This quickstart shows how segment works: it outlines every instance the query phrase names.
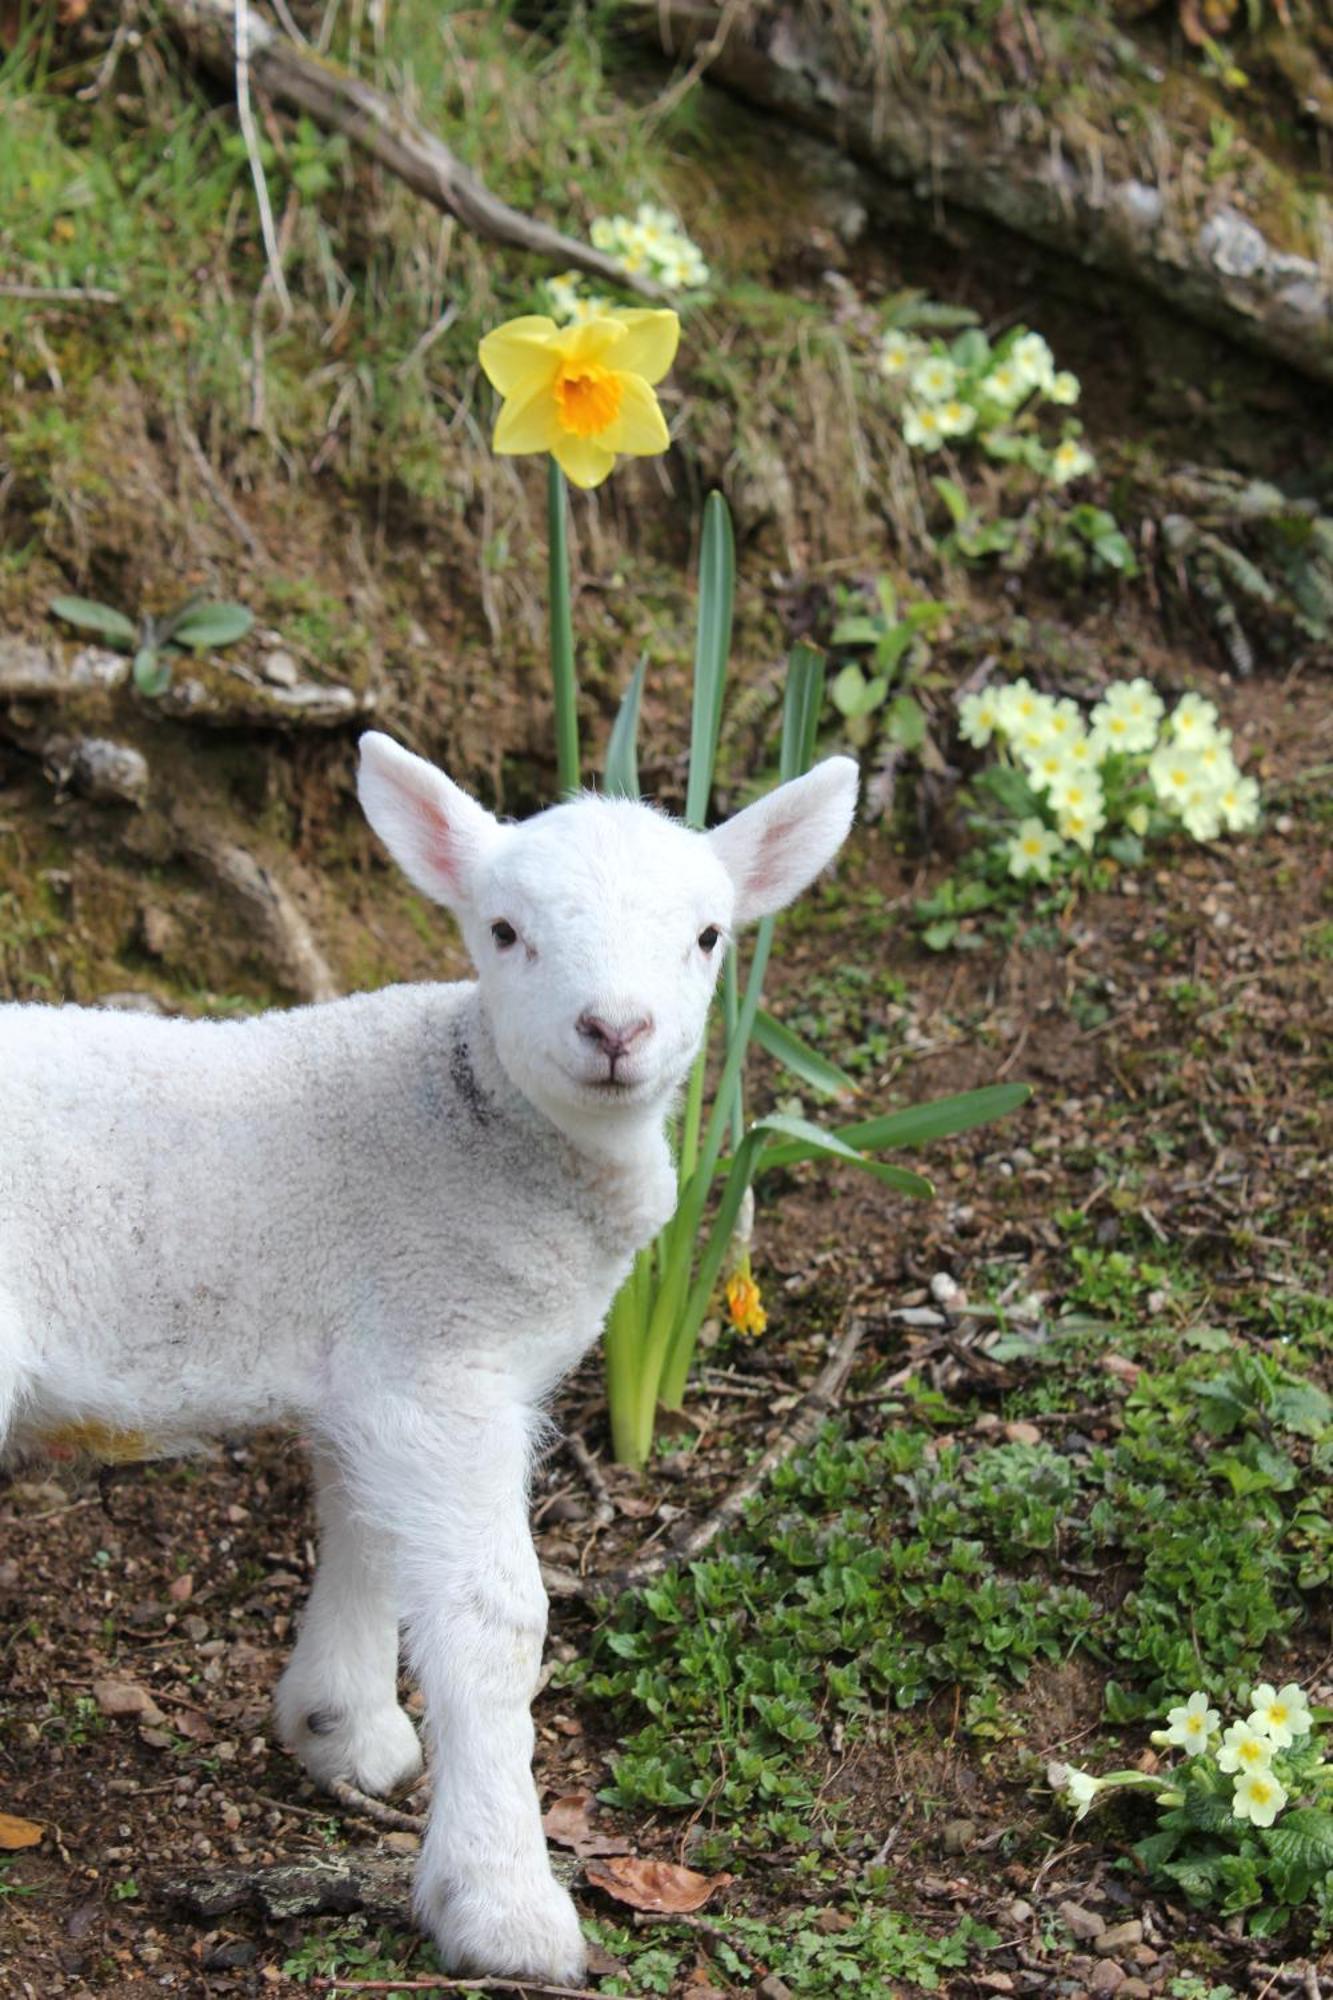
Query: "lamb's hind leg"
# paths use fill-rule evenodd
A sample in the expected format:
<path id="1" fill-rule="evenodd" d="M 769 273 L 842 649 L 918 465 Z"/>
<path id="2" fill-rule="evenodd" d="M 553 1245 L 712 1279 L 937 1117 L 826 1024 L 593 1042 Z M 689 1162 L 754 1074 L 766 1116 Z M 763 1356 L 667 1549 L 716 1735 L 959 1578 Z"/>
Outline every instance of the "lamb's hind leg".
<path id="1" fill-rule="evenodd" d="M 422 1768 L 422 1753 L 414 1727 L 397 1703 L 398 1625 L 391 1556 L 380 1534 L 357 1515 L 333 1454 L 321 1448 L 313 1452 L 320 1557 L 297 1644 L 277 1689 L 275 1705 L 278 1735 L 319 1784 L 342 1779 L 371 1794 L 384 1794 L 412 1780 Z"/>

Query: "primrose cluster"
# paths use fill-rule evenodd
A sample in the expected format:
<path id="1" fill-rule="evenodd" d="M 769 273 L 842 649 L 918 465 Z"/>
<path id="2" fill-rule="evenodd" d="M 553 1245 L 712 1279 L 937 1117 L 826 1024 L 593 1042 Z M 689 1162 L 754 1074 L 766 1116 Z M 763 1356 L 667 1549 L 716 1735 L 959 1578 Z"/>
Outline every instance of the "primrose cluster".
<path id="1" fill-rule="evenodd" d="M 1140 839 L 1155 826 L 1163 831 L 1175 820 L 1200 842 L 1255 826 L 1260 802 L 1257 781 L 1241 774 L 1214 704 L 1188 692 L 1169 715 L 1162 698 L 1145 678 L 1110 683 L 1086 720 L 1076 701 L 1049 697 L 1023 679 L 964 697 L 958 708 L 962 738 L 978 749 L 995 743 L 1002 759 L 1024 779 L 1016 794 L 1010 786 L 1003 796 L 1027 808 L 1006 848 L 1009 874 L 1046 880 L 1068 842 L 1090 854 L 1103 830 L 1121 827 Z"/>
<path id="2" fill-rule="evenodd" d="M 593 246 L 611 256 L 628 273 L 652 278 L 672 295 L 696 291 L 707 285 L 711 273 L 702 253 L 670 210 L 644 201 L 632 216 L 599 217 L 592 223 L 590 235 Z M 612 303 L 606 297 L 589 292 L 583 274 L 571 270 L 545 281 L 544 291 L 553 316 L 562 323 L 574 323 L 605 314 Z"/>
<path id="3" fill-rule="evenodd" d="M 1077 422 L 1067 419 L 1060 442 L 1049 448 L 1022 419 L 1032 419 L 1044 404 L 1068 408 L 1078 403 L 1082 390 L 1075 374 L 1057 369 L 1051 347 L 1040 334 L 1016 328 L 993 345 L 982 330 L 970 326 L 949 344 L 938 338 L 930 342 L 910 332 L 890 330 L 880 342 L 879 367 L 882 376 L 902 389 L 902 434 L 907 445 L 925 454 L 937 451 L 949 442 L 974 435 L 991 458 L 1019 460 L 1054 485 L 1062 486 L 1095 470 L 1094 455 L 1080 442 Z"/>

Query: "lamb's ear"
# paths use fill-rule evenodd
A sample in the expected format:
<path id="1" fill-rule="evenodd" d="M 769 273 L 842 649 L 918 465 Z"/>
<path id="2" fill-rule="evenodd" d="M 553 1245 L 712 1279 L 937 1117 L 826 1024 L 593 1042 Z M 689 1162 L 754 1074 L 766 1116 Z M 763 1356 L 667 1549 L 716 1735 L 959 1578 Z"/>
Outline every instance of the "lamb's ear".
<path id="1" fill-rule="evenodd" d="M 430 763 L 408 752 L 383 733 L 370 731 L 361 737 L 357 795 L 369 822 L 414 885 L 431 898 L 459 910 L 470 904 L 477 863 L 502 832 L 497 820 Z"/>
<path id="2" fill-rule="evenodd" d="M 836 756 L 821 763 L 802 777 L 786 783 L 712 831 L 707 837 L 736 885 L 736 921 L 747 922 L 766 915 L 788 904 L 831 861 L 850 829 L 857 797 L 858 768 L 854 759 Z"/>

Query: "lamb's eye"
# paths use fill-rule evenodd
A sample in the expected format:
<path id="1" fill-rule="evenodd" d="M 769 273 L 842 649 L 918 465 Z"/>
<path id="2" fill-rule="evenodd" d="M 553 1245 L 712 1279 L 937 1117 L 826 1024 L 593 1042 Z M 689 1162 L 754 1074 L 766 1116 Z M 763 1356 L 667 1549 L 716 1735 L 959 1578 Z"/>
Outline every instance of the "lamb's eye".
<path id="1" fill-rule="evenodd" d="M 718 943 L 720 935 L 719 929 L 715 926 L 709 926 L 698 936 L 698 943 L 700 947 L 706 954 L 710 954 Z"/>
<path id="2" fill-rule="evenodd" d="M 491 925 L 492 936 L 500 950 L 506 950 L 514 945 L 517 941 L 517 934 L 513 926 L 504 920 L 498 920 Z"/>

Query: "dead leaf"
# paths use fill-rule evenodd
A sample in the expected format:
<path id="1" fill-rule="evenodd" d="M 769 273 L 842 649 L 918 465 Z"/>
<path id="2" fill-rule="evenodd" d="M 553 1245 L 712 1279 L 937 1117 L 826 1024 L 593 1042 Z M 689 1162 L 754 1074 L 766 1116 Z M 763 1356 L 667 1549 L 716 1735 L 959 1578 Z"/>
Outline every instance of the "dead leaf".
<path id="1" fill-rule="evenodd" d="M 29 1820 L 0 1812 L 0 1850 L 15 1851 L 39 1845 L 45 1831 L 42 1826 Z"/>
<path id="2" fill-rule="evenodd" d="M 182 1709 L 174 1714 L 171 1725 L 177 1735 L 202 1745 L 211 1745 L 215 1739 L 214 1731 L 205 1717 L 193 1709 Z"/>
<path id="3" fill-rule="evenodd" d="M 589 1862 L 584 1872 L 588 1881 L 618 1900 L 638 1910 L 667 1914 L 686 1914 L 702 1908 L 717 1890 L 734 1879 L 726 1873 L 712 1878 L 679 1865 L 631 1856 Z"/>
<path id="4" fill-rule="evenodd" d="M 581 1858 L 600 1855 L 626 1855 L 629 1851 L 628 1844 L 622 1839 L 599 1833 L 591 1826 L 590 1817 L 593 1806 L 593 1795 L 587 1791 L 580 1791 L 555 1799 L 543 1817 L 543 1826 L 548 1838 L 558 1845 L 569 1847 Z"/>

